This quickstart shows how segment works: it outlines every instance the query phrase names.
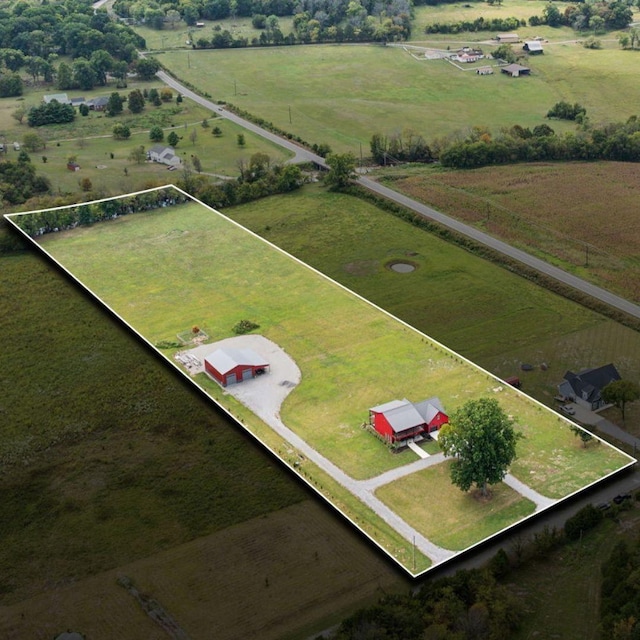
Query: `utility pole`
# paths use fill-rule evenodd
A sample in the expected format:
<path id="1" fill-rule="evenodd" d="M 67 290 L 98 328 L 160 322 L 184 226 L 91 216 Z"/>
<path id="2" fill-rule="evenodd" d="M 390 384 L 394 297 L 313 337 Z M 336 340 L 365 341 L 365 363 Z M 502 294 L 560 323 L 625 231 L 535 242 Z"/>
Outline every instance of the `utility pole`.
<path id="1" fill-rule="evenodd" d="M 289 117 L 289 121 L 290 125 L 292 123 L 291 108 L 289 105 L 288 110 Z"/>
<path id="2" fill-rule="evenodd" d="M 585 266 L 588 267 L 589 265 L 589 248 L 588 244 L 585 244 Z"/>
<path id="3" fill-rule="evenodd" d="M 234 80 L 234 96 L 238 95 L 237 94 L 237 84 L 235 78 Z"/>

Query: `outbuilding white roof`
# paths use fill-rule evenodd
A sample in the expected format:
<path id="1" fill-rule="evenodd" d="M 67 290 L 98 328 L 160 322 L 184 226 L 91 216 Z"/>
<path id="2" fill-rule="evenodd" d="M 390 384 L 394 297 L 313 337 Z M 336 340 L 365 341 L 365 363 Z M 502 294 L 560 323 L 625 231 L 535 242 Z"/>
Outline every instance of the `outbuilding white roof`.
<path id="1" fill-rule="evenodd" d="M 215 368 L 219 373 L 223 375 L 231 371 L 238 366 L 254 366 L 258 367 L 262 366 L 267 367 L 268 363 L 259 355 L 254 351 L 250 349 L 221 348 L 205 357 L 205 361 Z"/>

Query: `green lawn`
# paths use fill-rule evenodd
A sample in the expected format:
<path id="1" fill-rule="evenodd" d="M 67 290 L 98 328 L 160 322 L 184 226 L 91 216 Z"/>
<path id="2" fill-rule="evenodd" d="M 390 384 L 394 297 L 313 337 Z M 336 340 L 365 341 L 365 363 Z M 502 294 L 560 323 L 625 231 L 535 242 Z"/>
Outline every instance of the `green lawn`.
<path id="1" fill-rule="evenodd" d="M 502 126 L 521 125 L 530 128 L 545 122 L 544 116 L 552 105 L 561 100 L 583 103 L 594 122 L 625 120 L 636 112 L 636 105 L 640 99 L 640 85 L 634 82 L 634 66 L 628 62 L 634 54 L 615 47 L 589 51 L 578 44 L 549 44 L 544 55 L 531 60 L 532 76 L 514 79 L 499 73 L 483 76 L 459 70 L 445 61 L 417 60 L 399 47 L 327 45 L 222 51 L 168 52 L 158 57 L 168 68 L 218 100 L 228 101 L 311 142 L 327 142 L 336 151 L 350 151 L 357 157 L 368 154 L 369 141 L 374 133 L 393 134 L 409 128 L 423 135 L 428 141 L 475 125 L 486 126 L 497 133 Z M 563 123 L 553 123 L 558 132 L 572 127 Z"/>
<path id="2" fill-rule="evenodd" d="M 640 337 L 637 332 L 541 288 L 465 251 L 452 250 L 446 243 L 358 200 L 310 186 L 299 192 L 244 205 L 225 211 L 234 219 L 424 332 L 501 377 L 519 375 L 528 394 L 551 406 L 560 380 L 566 370 L 578 370 L 612 361 L 626 378 L 637 379 L 640 375 Z M 407 258 L 419 267 L 411 274 L 398 274 L 386 268 L 387 261 Z M 522 362 L 533 364 L 534 370 L 526 372 L 519 371 Z"/>
<path id="3" fill-rule="evenodd" d="M 217 118 L 208 110 L 186 99 L 179 105 L 173 102 L 156 107 L 148 103 L 141 114 L 132 114 L 125 109 L 121 115 L 111 118 L 102 113 L 92 111 L 85 117 L 77 114 L 73 123 L 34 128 L 28 127 L 25 120 L 21 126 L 11 115 L 20 104 L 28 107 L 39 104 L 46 93 L 52 93 L 54 88 L 29 89 L 23 99 L 0 100 L 0 135 L 10 142 L 22 142 L 27 133 L 36 133 L 46 141 L 46 149 L 29 153 L 37 171 L 50 179 L 55 193 L 78 192 L 80 179 L 89 178 L 93 192 L 103 196 L 114 195 L 139 189 L 149 185 L 175 182 L 181 172 L 168 172 L 165 165 L 154 163 L 138 164 L 128 159 L 132 149 L 141 145 L 146 149 L 156 144 L 148 138 L 149 129 L 154 126 L 162 127 L 166 138 L 172 130 L 181 138 L 175 150 L 184 159 L 189 161 L 194 154 L 200 159 L 203 173 L 237 178 L 239 162 L 247 164 L 254 153 L 266 153 L 273 163 L 282 163 L 291 157 L 291 153 L 225 119 Z M 115 123 L 127 124 L 133 134 L 126 140 L 115 140 L 112 136 L 112 129 Z M 125 96 L 134 88 L 146 90 L 165 86 L 157 82 L 138 82 L 118 91 Z M 88 98 L 109 94 L 117 88 L 97 88 L 93 92 L 68 91 L 70 98 L 82 95 Z M 77 172 L 68 171 L 66 164 L 70 156 L 74 156 L 81 169 Z M 16 159 L 18 154 L 10 145 L 7 159 Z M 241 132 L 245 137 L 245 146 L 238 146 L 237 137 Z M 215 137 L 211 132 L 214 127 L 220 127 L 221 135 Z M 208 128 L 201 127 L 204 120 L 208 122 Z M 190 138 L 195 130 L 195 142 Z"/>
<path id="4" fill-rule="evenodd" d="M 42 246 L 151 342 L 167 339 L 195 324 L 205 329 L 213 341 L 231 336 L 231 328 L 240 318 L 250 318 L 259 323 L 261 333 L 283 347 L 294 359 L 302 371 L 302 382 L 284 402 L 281 412 L 283 422 L 354 478 L 367 478 L 409 461 L 406 455 L 394 456 L 376 439 L 360 428 L 369 407 L 398 397 L 419 400 L 436 394 L 450 413 L 471 397 L 496 396 L 524 434 L 512 473 L 547 496 L 562 497 L 628 463 L 627 459 L 604 444 L 583 449 L 564 420 L 408 327 L 304 267 L 208 209 L 195 204 L 126 217 L 112 222 L 43 237 Z M 206 386 L 213 396 L 223 401 L 223 392 L 212 384 Z M 442 243 L 441 253 L 464 253 Z M 465 253 L 465 257 L 479 266 L 482 262 Z"/>
<path id="5" fill-rule="evenodd" d="M 377 490 L 376 495 L 410 524 L 433 542 L 452 550 L 462 550 L 533 514 L 535 505 L 504 484 L 491 486 L 491 499 L 483 499 L 475 491 L 467 492 L 452 489 L 449 474 L 450 463 L 446 462 L 405 477 Z"/>

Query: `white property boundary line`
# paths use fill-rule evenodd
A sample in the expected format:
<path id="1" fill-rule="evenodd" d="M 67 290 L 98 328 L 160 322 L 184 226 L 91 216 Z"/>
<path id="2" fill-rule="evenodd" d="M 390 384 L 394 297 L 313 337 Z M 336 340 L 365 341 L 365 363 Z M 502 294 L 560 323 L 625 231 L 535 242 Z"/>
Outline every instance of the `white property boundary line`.
<path id="1" fill-rule="evenodd" d="M 14 222 L 12 218 L 24 215 L 75 208 L 103 202 L 172 188 L 194 202 L 216 214 L 246 233 L 351 295 L 357 298 L 448 353 L 493 379 L 500 384 L 506 384 L 503 380 L 415 328 L 404 321 L 267 240 L 172 184 L 101 199 L 58 207 L 3 215 L 5 219 L 83 289 L 89 293 L 106 309 L 134 334 L 152 349 L 211 401 L 215 403 L 235 423 L 246 431 L 266 449 L 333 508 L 337 511 L 380 550 L 413 577 L 417 578 L 451 560 L 476 548 L 522 524 L 537 515 L 578 495 L 633 466 L 638 461 L 625 452 L 607 442 L 595 434 L 590 435 L 630 460 L 627 464 L 562 498 L 553 501 L 546 505 L 539 504 L 533 513 L 460 551 L 451 551 L 451 555 L 436 561 L 426 570 L 416 573 L 403 564 L 347 514 L 337 506 L 324 494 L 267 444 L 257 436 L 224 406 L 207 393 L 188 373 L 167 357 L 154 345 L 97 295 Z M 553 410 L 514 387 L 513 391 L 547 411 Z M 573 427 L 583 428 L 558 413 L 558 417 Z M 415 539 L 409 540 L 399 531 L 393 527 L 396 532 L 415 548 Z M 372 509 L 377 516 L 388 522 L 382 514 Z M 431 560 L 435 558 L 425 553 Z M 362 503 L 371 508 L 367 503 Z M 328 473 L 320 467 L 323 472 Z"/>

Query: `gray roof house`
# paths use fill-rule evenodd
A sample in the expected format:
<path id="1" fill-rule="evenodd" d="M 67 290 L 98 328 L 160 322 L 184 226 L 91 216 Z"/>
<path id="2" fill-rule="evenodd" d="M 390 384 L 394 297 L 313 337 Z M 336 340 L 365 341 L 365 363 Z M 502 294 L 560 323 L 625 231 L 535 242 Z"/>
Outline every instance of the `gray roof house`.
<path id="1" fill-rule="evenodd" d="M 147 158 L 152 161 L 164 164 L 170 166 L 179 166 L 181 163 L 181 159 L 175 154 L 175 150 L 170 146 L 166 146 L 157 144 L 150 148 L 147 152 Z"/>
<path id="2" fill-rule="evenodd" d="M 100 96 L 102 97 L 93 98 L 87 101 L 86 103 L 91 110 L 99 111 L 103 111 L 109 103 L 109 98 L 104 96 Z"/>
<path id="3" fill-rule="evenodd" d="M 380 435 L 390 442 L 398 442 L 416 437 L 424 433 L 428 434 L 437 431 L 442 424 L 449 421 L 440 401 L 436 396 L 418 403 L 413 403 L 406 399 L 400 400 L 394 400 L 369 409 L 369 422 Z"/>
<path id="4" fill-rule="evenodd" d="M 602 389 L 610 383 L 621 379 L 621 376 L 613 364 L 608 364 L 598 368 L 586 369 L 575 374 L 571 371 L 567 371 L 564 376 L 564 380 L 558 386 L 558 390 L 560 395 L 573 401 L 577 404 L 589 410 L 594 411 L 606 405 L 601 396 Z"/>
<path id="5" fill-rule="evenodd" d="M 68 97 L 67 93 L 58 93 L 56 94 L 49 94 L 45 95 L 43 99 L 46 104 L 48 104 L 54 100 L 55 100 L 61 104 L 70 104 L 71 102 Z"/>

